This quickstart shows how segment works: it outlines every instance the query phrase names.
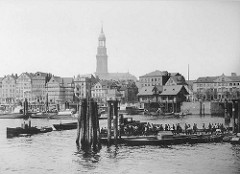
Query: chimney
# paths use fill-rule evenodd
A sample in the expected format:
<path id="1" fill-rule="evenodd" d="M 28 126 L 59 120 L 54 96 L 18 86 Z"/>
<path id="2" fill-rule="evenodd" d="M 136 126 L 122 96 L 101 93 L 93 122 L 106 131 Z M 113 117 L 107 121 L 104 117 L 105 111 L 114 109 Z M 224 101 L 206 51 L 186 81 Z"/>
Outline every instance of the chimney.
<path id="1" fill-rule="evenodd" d="M 237 75 L 237 74 L 232 72 L 231 75 L 232 77 L 236 77 Z"/>

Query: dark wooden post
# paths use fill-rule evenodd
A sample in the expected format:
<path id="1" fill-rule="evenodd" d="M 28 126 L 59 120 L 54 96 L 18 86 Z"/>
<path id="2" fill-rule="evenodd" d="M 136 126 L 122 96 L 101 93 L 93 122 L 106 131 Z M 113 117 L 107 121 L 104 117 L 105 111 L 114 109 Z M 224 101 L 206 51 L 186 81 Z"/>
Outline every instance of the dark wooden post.
<path id="1" fill-rule="evenodd" d="M 96 105 L 94 101 L 93 100 L 92 98 L 90 105 L 91 103 L 92 113 L 92 124 L 93 132 L 93 136 L 92 140 L 93 148 L 96 149 L 97 141 L 98 141 L 97 136 L 97 124 L 96 119 L 97 121 Z"/>
<path id="2" fill-rule="evenodd" d="M 120 116 L 119 124 L 120 124 L 119 138 L 121 138 L 121 133 L 123 133 L 124 129 L 123 131 L 124 119 L 123 114 L 118 115 Z"/>
<path id="3" fill-rule="evenodd" d="M 114 127 L 114 138 L 115 142 L 117 142 L 118 136 L 118 101 L 116 101 L 118 100 L 114 101 L 114 117 L 113 121 L 114 119 L 114 125 L 113 123 Z"/>
<path id="4" fill-rule="evenodd" d="M 240 133 L 240 101 L 239 99 L 237 103 L 238 103 L 237 107 L 238 105 L 238 114 L 237 112 L 238 118 L 238 133 Z"/>
<path id="5" fill-rule="evenodd" d="M 237 131 L 235 129 L 235 102 L 233 100 L 232 105 L 232 112 L 233 126 L 233 132 Z"/>
<path id="6" fill-rule="evenodd" d="M 28 102 L 26 98 L 25 97 L 24 105 L 23 114 L 26 116 L 28 112 Z"/>
<path id="7" fill-rule="evenodd" d="M 202 114 L 205 115 L 205 105 L 206 104 L 202 103 Z"/>
<path id="8" fill-rule="evenodd" d="M 83 99 L 81 106 L 80 121 L 80 125 L 81 125 L 80 130 L 80 134 L 81 136 L 80 135 L 81 140 L 81 144 L 83 148 L 86 146 L 86 122 L 87 106 L 87 100 L 85 99 Z"/>
<path id="9" fill-rule="evenodd" d="M 173 113 L 175 113 L 174 100 L 172 100 L 172 103 Z"/>
<path id="10" fill-rule="evenodd" d="M 202 115 L 202 102 L 200 98 L 200 115 Z"/>
<path id="11" fill-rule="evenodd" d="M 100 145 L 99 134 L 100 134 L 99 119 L 98 110 L 98 106 L 97 102 L 93 102 L 95 103 L 95 116 L 96 120 L 95 118 L 96 123 L 96 127 L 97 139 L 96 137 L 97 140 L 97 144 Z"/>
<path id="12" fill-rule="evenodd" d="M 166 99 L 166 108 L 165 106 L 166 110 L 165 112 L 168 112 L 168 98 L 167 100 L 168 96 Z"/>
<path id="13" fill-rule="evenodd" d="M 77 119 L 78 117 L 77 122 L 77 135 L 76 142 L 79 147 L 80 134 L 82 132 L 80 131 L 81 127 L 81 122 L 82 124 L 81 117 L 82 119 L 81 114 L 82 108 L 82 104 L 79 105 L 78 103 L 78 109 L 77 114 L 78 112 L 78 116 Z"/>
<path id="14" fill-rule="evenodd" d="M 111 127 L 112 113 L 112 102 L 110 99 L 108 102 L 108 113 L 107 128 L 107 139 L 109 146 L 111 142 Z"/>
<path id="15" fill-rule="evenodd" d="M 87 128 L 88 134 L 88 144 L 90 147 L 92 143 L 93 131 L 92 121 L 93 113 L 93 109 L 94 111 L 93 106 L 93 99 L 89 99 L 88 104 L 88 108 L 87 113 L 88 113 L 87 115 L 88 119 L 87 117 L 88 125 L 88 130 Z"/>
<path id="16" fill-rule="evenodd" d="M 99 128 L 97 109 L 97 103 L 92 99 L 86 100 L 88 99 L 83 99 L 80 106 L 79 111 L 78 120 L 78 124 L 77 137 L 76 142 L 78 146 L 79 144 L 79 139 L 81 143 L 81 147 L 83 150 L 87 150 L 93 146 L 94 151 L 97 147 L 98 142 L 99 144 L 99 138 L 98 134 Z"/>

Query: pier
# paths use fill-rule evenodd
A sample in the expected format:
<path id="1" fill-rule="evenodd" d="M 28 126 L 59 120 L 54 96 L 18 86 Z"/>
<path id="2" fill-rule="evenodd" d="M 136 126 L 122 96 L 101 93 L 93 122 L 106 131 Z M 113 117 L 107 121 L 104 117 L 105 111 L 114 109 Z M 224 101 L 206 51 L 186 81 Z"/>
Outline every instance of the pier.
<path id="1" fill-rule="evenodd" d="M 174 125 L 164 124 L 166 125 L 158 124 L 153 124 L 146 122 L 142 122 L 134 120 L 130 117 L 124 118 L 123 115 L 118 113 L 118 101 L 112 100 L 108 100 L 108 107 L 107 124 L 106 129 L 99 129 L 99 122 L 98 118 L 96 114 L 97 103 L 92 99 L 88 102 L 84 99 L 81 104 L 81 111 L 79 115 L 78 124 L 78 136 L 76 142 L 80 142 L 83 147 L 87 146 L 91 147 L 92 145 L 95 147 L 97 143 L 101 143 L 105 144 L 109 146 L 113 144 L 117 144 L 121 143 L 129 145 L 135 145 L 139 143 L 139 145 L 144 145 L 142 144 L 151 145 L 178 144 L 183 143 L 199 143 L 218 142 L 223 140 L 225 136 L 233 137 L 236 133 L 240 131 L 240 100 L 234 100 L 230 102 L 226 102 L 224 106 L 225 107 L 224 111 L 225 111 L 224 117 L 226 121 L 229 117 L 234 122 L 233 127 L 224 127 L 223 124 L 214 123 L 207 125 L 198 125 L 196 124 L 190 125 L 186 123 L 184 127 L 182 127 L 178 124 Z M 204 104 L 200 102 L 200 114 L 204 115 Z"/>

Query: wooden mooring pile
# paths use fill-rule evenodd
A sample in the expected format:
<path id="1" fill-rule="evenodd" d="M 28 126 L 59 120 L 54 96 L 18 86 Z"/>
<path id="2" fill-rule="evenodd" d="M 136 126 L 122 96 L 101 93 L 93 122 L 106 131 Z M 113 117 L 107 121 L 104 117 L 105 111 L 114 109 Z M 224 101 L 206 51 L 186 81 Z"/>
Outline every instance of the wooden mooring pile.
<path id="1" fill-rule="evenodd" d="M 98 111 L 97 102 L 96 102 L 92 99 L 86 100 L 88 99 L 83 99 L 80 104 L 79 109 L 78 122 L 77 137 L 76 142 L 78 146 L 81 145 L 81 148 L 84 149 L 88 149 L 92 147 L 93 149 L 97 149 L 99 146 L 99 128 Z"/>
<path id="2" fill-rule="evenodd" d="M 76 142 L 78 146 L 82 146 L 80 147 L 85 150 L 86 149 L 92 148 L 95 150 L 99 148 L 100 146 L 100 140 L 99 136 L 100 132 L 99 126 L 98 109 L 97 102 L 96 102 L 92 99 L 86 100 L 88 99 L 83 99 L 80 104 L 79 108 L 78 123 L 77 135 Z M 119 136 L 118 131 L 118 103 L 120 103 L 116 100 L 109 100 L 108 103 L 108 108 L 107 129 L 107 139 L 109 143 L 109 145 L 113 142 L 112 137 L 113 136 L 116 143 Z"/>

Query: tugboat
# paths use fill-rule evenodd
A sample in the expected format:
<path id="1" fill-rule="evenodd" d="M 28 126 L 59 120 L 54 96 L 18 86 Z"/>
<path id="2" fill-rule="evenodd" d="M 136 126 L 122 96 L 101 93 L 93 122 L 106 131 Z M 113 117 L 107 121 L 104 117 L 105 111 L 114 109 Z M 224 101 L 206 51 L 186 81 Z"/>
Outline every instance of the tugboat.
<path id="1" fill-rule="evenodd" d="M 40 128 L 34 127 L 31 126 L 31 121 L 30 119 L 28 124 L 25 124 L 25 120 L 24 123 L 23 122 L 22 127 L 11 128 L 7 127 L 7 138 L 11 138 L 21 136 L 30 136 L 34 134 L 44 133 L 51 132 L 53 130 L 52 127 L 44 127 Z"/>

